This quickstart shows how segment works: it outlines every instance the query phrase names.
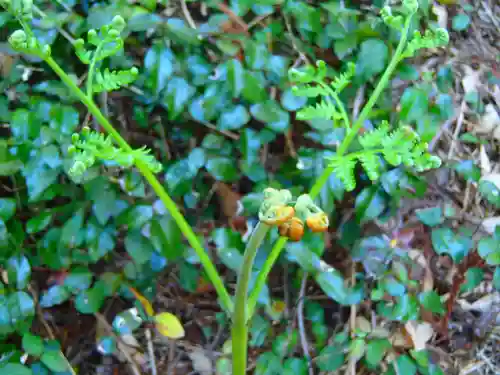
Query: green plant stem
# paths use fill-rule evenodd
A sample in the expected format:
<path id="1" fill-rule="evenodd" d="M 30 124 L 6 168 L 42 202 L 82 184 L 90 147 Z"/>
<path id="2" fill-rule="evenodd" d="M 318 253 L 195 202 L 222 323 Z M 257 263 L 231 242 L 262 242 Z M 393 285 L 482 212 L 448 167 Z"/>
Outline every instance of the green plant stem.
<path id="1" fill-rule="evenodd" d="M 194 232 L 182 214 L 154 174 L 145 164 L 138 160 L 135 160 L 135 164 L 139 171 L 148 182 L 161 200 L 169 212 L 188 242 L 197 254 L 202 264 L 220 299 L 223 308 L 230 313 L 233 309 L 233 304 L 230 296 L 226 289 L 222 280 L 210 258 L 205 251 Z M 133 151 L 132 147 L 122 138 L 120 134 L 103 114 L 90 97 L 86 96 L 84 92 L 79 88 L 57 63 L 52 57 L 47 57 L 45 61 L 68 87 L 89 110 L 94 117 L 101 125 L 107 133 L 113 137 L 118 146 L 127 151 Z"/>
<path id="2" fill-rule="evenodd" d="M 271 251 L 258 274 L 252 291 L 248 299 L 248 304 L 247 302 L 249 316 L 253 315 L 261 291 L 265 285 L 268 275 L 279 256 L 281 252 L 288 240 L 288 238 L 284 237 L 280 237 L 275 243 Z"/>
<path id="3" fill-rule="evenodd" d="M 91 62 L 89 66 L 88 74 L 86 82 L 87 92 L 87 97 L 92 100 L 93 94 L 93 80 L 97 59 L 99 55 L 104 44 L 104 42 L 101 42 L 97 47 L 92 58 Z"/>
<path id="4" fill-rule="evenodd" d="M 376 87 L 368 101 L 362 110 L 358 118 L 342 142 L 337 150 L 337 156 L 343 156 L 369 116 L 380 95 L 389 82 L 392 74 L 400 61 L 400 57 L 404 50 L 412 17 L 408 16 L 406 19 L 399 43 L 389 65 L 380 79 Z M 269 273 L 287 242 L 287 238 L 282 237 L 277 241 L 263 267 L 259 273 L 254 287 L 249 298 L 249 311 L 253 313 L 259 295 L 266 282 Z M 327 167 L 314 183 L 309 194 L 312 199 L 315 199 L 329 178 L 334 168 L 332 167 Z"/>
<path id="5" fill-rule="evenodd" d="M 232 327 L 232 359 L 233 375 L 246 375 L 247 359 L 248 323 L 251 314 L 247 314 L 247 303 L 248 289 L 252 272 L 253 265 L 255 257 L 260 246 L 266 235 L 271 227 L 269 225 L 259 222 L 252 235 L 246 247 L 243 260 L 242 265 L 239 271 L 235 297 L 235 304 Z"/>
<path id="6" fill-rule="evenodd" d="M 343 120 L 347 129 L 350 129 L 351 127 L 350 121 L 344 105 L 339 96 L 332 88 L 323 82 L 319 81 L 317 83 L 329 92 L 329 93 L 335 101 L 334 106 L 336 106 L 339 110 Z"/>

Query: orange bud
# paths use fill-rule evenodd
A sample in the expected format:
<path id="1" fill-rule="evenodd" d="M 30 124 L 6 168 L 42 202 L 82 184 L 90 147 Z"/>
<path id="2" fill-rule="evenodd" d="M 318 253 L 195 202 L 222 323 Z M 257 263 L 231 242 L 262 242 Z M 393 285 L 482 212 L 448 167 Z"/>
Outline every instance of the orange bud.
<path id="1" fill-rule="evenodd" d="M 304 232 L 304 226 L 303 221 L 296 217 L 292 217 L 289 221 L 279 226 L 279 232 L 281 236 L 288 237 L 292 241 L 300 241 L 303 236 Z"/>
<path id="2" fill-rule="evenodd" d="M 306 219 L 307 226 L 311 229 L 311 231 L 316 233 L 325 231 L 328 229 L 329 223 L 328 217 L 325 213 L 321 212 L 323 213 L 319 213 L 311 215 Z"/>
<path id="3" fill-rule="evenodd" d="M 295 213 L 295 211 L 293 207 L 287 206 L 280 206 L 276 208 L 275 207 L 272 217 L 261 221 L 269 225 L 281 225 L 285 223 L 291 219 Z"/>

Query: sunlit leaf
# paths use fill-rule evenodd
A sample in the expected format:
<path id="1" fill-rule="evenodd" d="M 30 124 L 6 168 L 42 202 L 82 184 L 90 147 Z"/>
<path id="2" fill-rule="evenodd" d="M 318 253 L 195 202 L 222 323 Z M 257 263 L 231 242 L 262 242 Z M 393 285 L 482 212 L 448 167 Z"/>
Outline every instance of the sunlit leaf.
<path id="1" fill-rule="evenodd" d="M 155 316 L 156 327 L 160 334 L 169 338 L 174 339 L 178 339 L 184 337 L 185 333 L 183 326 L 179 319 L 174 315 L 170 313 L 166 312 L 162 312 Z"/>

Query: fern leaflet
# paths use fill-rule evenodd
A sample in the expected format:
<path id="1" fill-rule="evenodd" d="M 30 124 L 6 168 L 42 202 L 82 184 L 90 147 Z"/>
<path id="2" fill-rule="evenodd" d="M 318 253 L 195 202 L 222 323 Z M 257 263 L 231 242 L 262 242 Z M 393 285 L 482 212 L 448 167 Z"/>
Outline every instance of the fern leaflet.
<path id="1" fill-rule="evenodd" d="M 106 69 L 102 72 L 100 71 L 96 72 L 95 81 L 93 84 L 93 91 L 97 93 L 105 91 L 111 91 L 116 90 L 125 85 L 132 83 L 137 78 L 138 74 L 138 69 L 134 67 L 128 70 L 112 71 Z"/>
<path id="2" fill-rule="evenodd" d="M 339 115 L 336 110 L 334 104 L 329 101 L 323 100 L 319 104 L 313 105 L 307 107 L 301 110 L 297 114 L 297 118 L 300 120 L 310 120 L 319 118 L 326 119 L 338 119 Z"/>

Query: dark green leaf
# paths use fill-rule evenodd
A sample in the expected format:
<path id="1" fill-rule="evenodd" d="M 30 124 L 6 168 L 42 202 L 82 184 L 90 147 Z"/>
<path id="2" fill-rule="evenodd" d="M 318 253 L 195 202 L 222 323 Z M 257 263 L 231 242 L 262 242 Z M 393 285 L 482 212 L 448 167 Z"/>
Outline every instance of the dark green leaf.
<path id="1" fill-rule="evenodd" d="M 368 363 L 373 367 L 378 366 L 381 362 L 387 350 L 391 348 L 391 345 L 388 339 L 374 339 L 367 344 L 365 358 Z"/>
<path id="2" fill-rule="evenodd" d="M 492 237 L 485 237 L 480 240 L 478 246 L 478 251 L 480 256 L 485 259 L 488 264 L 498 266 L 496 265 L 500 265 L 500 243 L 499 239 Z"/>
<path id="3" fill-rule="evenodd" d="M 464 235 L 456 234 L 449 228 L 438 228 L 433 230 L 431 235 L 432 241 L 435 251 L 439 254 L 448 254 L 451 256 L 455 263 L 460 263 L 463 258 L 468 254 L 472 246 L 472 239 Z"/>
<path id="4" fill-rule="evenodd" d="M 26 231 L 30 234 L 37 233 L 47 228 L 47 227 L 50 223 L 52 219 L 52 213 L 50 212 L 44 212 L 28 220 L 26 224 Z"/>
<path id="5" fill-rule="evenodd" d="M 0 364 L 0 371 L 2 374 L 9 375 L 33 375 L 33 372 L 28 368 L 23 365 L 19 364 L 11 363 L 7 363 L 6 365 L 2 366 Z"/>
<path id="6" fill-rule="evenodd" d="M 158 252 L 159 252 L 169 260 L 177 259 L 183 255 L 185 247 L 182 243 L 182 234 L 179 228 L 169 214 L 160 218 L 156 218 L 151 221 L 150 236 L 151 242 Z"/>
<path id="7" fill-rule="evenodd" d="M 124 240 L 125 246 L 126 251 L 137 264 L 143 264 L 149 261 L 154 250 L 149 240 L 143 236 L 140 232 L 136 231 L 129 231 Z"/>
<path id="8" fill-rule="evenodd" d="M 135 309 L 129 309 L 118 314 L 114 319 L 112 324 L 114 331 L 120 335 L 125 335 L 132 334 L 142 324 L 142 320 Z"/>
<path id="9" fill-rule="evenodd" d="M 22 346 L 25 352 L 33 356 L 34 356 L 38 357 L 42 355 L 44 348 L 43 339 L 39 336 L 34 335 L 30 333 L 26 333 L 23 335 L 22 342 Z"/>
<path id="10" fill-rule="evenodd" d="M 69 370 L 69 365 L 66 359 L 63 354 L 59 351 L 45 351 L 41 357 L 41 362 L 51 370 L 57 372 L 61 372 Z"/>
<path id="11" fill-rule="evenodd" d="M 278 103 L 272 100 L 270 100 L 263 103 L 259 103 L 251 106 L 250 111 L 253 117 L 259 121 L 265 123 L 267 127 L 275 132 L 280 133 L 285 132 L 288 127 L 290 119 L 289 114 L 280 107 Z"/>
<path id="12" fill-rule="evenodd" d="M 496 289 L 496 290 L 500 291 L 500 267 L 498 266 L 497 266 L 494 273 L 493 280 L 493 284 Z"/>
<path id="13" fill-rule="evenodd" d="M 429 102 L 429 98 L 428 94 L 425 90 L 418 88 L 412 87 L 408 87 L 404 92 L 401 98 L 400 104 L 401 106 L 400 117 L 402 121 L 408 122 L 412 122 L 416 121 L 424 116 L 428 112 Z"/>
<path id="14" fill-rule="evenodd" d="M 364 81 L 368 81 L 377 74 L 383 71 L 385 68 L 388 56 L 388 49 L 384 41 L 377 39 L 370 39 L 365 41 L 361 44 L 356 66 L 356 74 Z"/>
<path id="15" fill-rule="evenodd" d="M 281 375 L 283 372 L 283 370 L 280 358 L 275 355 L 271 352 L 265 352 L 259 356 L 256 362 L 256 366 L 254 374 L 257 375 Z"/>
<path id="16" fill-rule="evenodd" d="M 68 300 L 71 294 L 64 286 L 60 285 L 55 285 L 51 287 L 46 291 L 42 295 L 40 301 L 40 306 L 46 308 L 62 304 L 63 303 Z"/>
<path id="17" fill-rule="evenodd" d="M 251 119 L 246 109 L 243 105 L 238 105 L 229 108 L 223 111 L 220 116 L 218 122 L 218 128 L 221 130 L 234 130 L 239 129 L 245 125 Z"/>
<path id="18" fill-rule="evenodd" d="M 431 226 L 435 226 L 443 223 L 444 221 L 443 213 L 441 207 L 431 207 L 433 208 L 429 208 L 417 210 L 416 209 L 415 213 L 420 221 L 426 225 Z"/>
<path id="19" fill-rule="evenodd" d="M 31 274 L 31 268 L 30 264 L 28 260 L 25 256 L 21 255 L 17 255 L 10 258 L 7 262 L 7 267 L 8 279 L 10 284 L 15 283 L 17 289 L 24 289 L 29 282 Z"/>
<path id="20" fill-rule="evenodd" d="M 7 221 L 11 218 L 12 218 L 16 210 L 16 203 L 15 199 L 11 198 L 0 198 L 0 219 Z"/>
<path id="21" fill-rule="evenodd" d="M 172 120 L 176 119 L 183 112 L 185 107 L 188 103 L 191 98 L 196 92 L 195 88 L 188 83 L 185 79 L 177 77 L 173 77 L 168 83 L 163 98 L 163 104 L 167 107 L 168 111 L 168 118 Z"/>
<path id="22" fill-rule="evenodd" d="M 295 358 L 289 358 L 285 360 L 283 367 L 283 375 L 306 375 L 308 370 L 308 365 L 306 360 L 305 359 Z"/>
<path id="23" fill-rule="evenodd" d="M 468 181 L 474 182 L 478 182 L 480 180 L 481 176 L 481 171 L 474 161 L 470 160 L 464 160 L 454 165 L 454 169 L 462 176 Z"/>
<path id="24" fill-rule="evenodd" d="M 104 302 L 106 295 L 106 284 L 100 280 L 91 288 L 83 291 L 78 294 L 75 299 L 75 306 L 78 311 L 83 314 L 93 314 L 99 311 L 101 307 Z"/>
<path id="25" fill-rule="evenodd" d="M 232 59 L 227 62 L 227 78 L 230 85 L 233 98 L 237 98 L 240 94 L 244 87 L 245 81 L 245 72 L 242 65 L 240 61 L 236 59 Z"/>
<path id="26" fill-rule="evenodd" d="M 303 96 L 297 96 L 293 94 L 292 89 L 286 89 L 288 90 L 284 91 L 281 97 L 281 104 L 286 110 L 291 111 L 296 111 L 303 107 L 306 103 L 307 102 L 307 98 Z"/>
<path id="27" fill-rule="evenodd" d="M 484 271 L 480 268 L 474 267 L 473 268 L 469 268 L 466 272 L 465 276 L 466 276 L 464 284 L 462 284 L 461 289 L 461 290 L 466 291 L 470 291 L 477 287 L 483 280 L 484 275 Z"/>
<path id="28" fill-rule="evenodd" d="M 176 18 L 169 18 L 166 24 L 168 30 L 179 42 L 183 43 L 187 43 L 193 45 L 200 45 L 201 41 L 196 30 L 189 27 L 182 19 Z"/>
<path id="29" fill-rule="evenodd" d="M 207 163 L 206 166 L 207 171 L 216 179 L 222 181 L 228 182 L 235 181 L 238 177 L 238 169 L 233 160 L 229 158 L 223 157 L 217 157 L 213 158 L 210 158 Z"/>
<path id="30" fill-rule="evenodd" d="M 74 294 L 78 293 L 89 288 L 92 282 L 93 276 L 91 272 L 87 268 L 83 267 L 76 267 L 65 277 L 63 286 L 69 291 Z"/>
<path id="31" fill-rule="evenodd" d="M 399 372 L 402 374 L 409 375 L 415 375 L 417 372 L 417 367 L 414 362 L 409 356 L 405 355 L 400 355 L 396 360 Z"/>
<path id="32" fill-rule="evenodd" d="M 440 298 L 436 291 L 432 290 L 427 292 L 420 293 L 419 298 L 420 303 L 428 310 L 439 315 L 443 315 L 446 311 L 443 303 L 442 303 Z"/>
<path id="33" fill-rule="evenodd" d="M 316 363 L 321 371 L 335 371 L 339 369 L 344 363 L 345 357 L 342 348 L 332 345 L 331 345 L 324 348 L 316 359 Z"/>

